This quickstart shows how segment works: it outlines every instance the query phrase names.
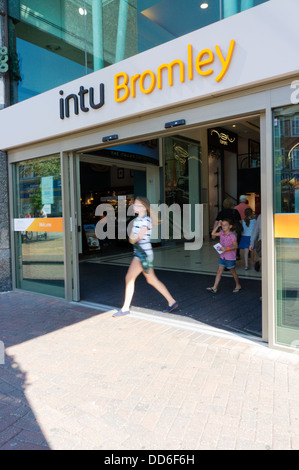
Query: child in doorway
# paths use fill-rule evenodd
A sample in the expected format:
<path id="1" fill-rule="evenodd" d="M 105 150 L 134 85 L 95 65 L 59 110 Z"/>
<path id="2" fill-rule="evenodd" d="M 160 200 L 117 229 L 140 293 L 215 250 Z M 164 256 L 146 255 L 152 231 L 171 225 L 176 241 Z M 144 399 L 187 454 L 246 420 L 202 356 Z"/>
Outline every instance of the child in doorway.
<path id="1" fill-rule="evenodd" d="M 248 270 L 248 258 L 250 242 L 251 236 L 256 223 L 256 221 L 253 214 L 253 210 L 251 208 L 247 208 L 244 213 L 245 217 L 242 221 L 243 231 L 239 246 L 239 249 L 244 249 L 245 270 Z"/>
<path id="2" fill-rule="evenodd" d="M 235 270 L 236 260 L 236 251 L 238 247 L 237 240 L 235 235 L 232 231 L 234 226 L 232 221 L 229 219 L 225 219 L 222 221 L 220 220 L 217 225 L 214 229 L 212 233 L 212 237 L 216 236 L 220 236 L 220 241 L 222 254 L 220 254 L 219 266 L 218 269 L 213 287 L 208 287 L 207 290 L 212 293 L 217 293 L 218 288 L 224 269 L 227 268 L 231 273 L 234 279 L 236 284 L 233 293 L 237 293 L 241 291 L 241 286 L 239 282 L 239 279 Z M 217 231 L 220 226 L 223 229 L 219 232 Z"/>
<path id="3" fill-rule="evenodd" d="M 171 295 L 166 287 L 157 277 L 153 268 L 153 251 L 150 239 L 152 227 L 152 213 L 150 203 L 147 198 L 138 196 L 134 204 L 134 212 L 138 215 L 134 221 L 132 231 L 129 240 L 134 247 L 134 256 L 127 273 L 125 281 L 126 281 L 125 298 L 123 306 L 120 310 L 113 314 L 113 317 L 121 317 L 130 314 L 130 306 L 133 296 L 135 288 L 135 281 L 142 272 L 145 277 L 147 282 L 155 288 L 167 301 L 169 306 L 162 312 L 169 313 L 178 307 L 178 303 Z"/>

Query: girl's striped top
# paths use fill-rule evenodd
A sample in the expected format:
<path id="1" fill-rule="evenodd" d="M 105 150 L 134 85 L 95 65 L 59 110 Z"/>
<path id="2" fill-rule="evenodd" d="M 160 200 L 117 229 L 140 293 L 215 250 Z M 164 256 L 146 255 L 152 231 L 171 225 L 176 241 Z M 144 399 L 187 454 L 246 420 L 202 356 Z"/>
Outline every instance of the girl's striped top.
<path id="1" fill-rule="evenodd" d="M 145 235 L 144 236 L 139 242 L 140 247 L 148 254 L 152 254 L 152 246 L 150 241 L 151 237 L 152 224 L 151 219 L 149 216 L 145 216 L 142 218 L 138 218 L 137 216 L 133 222 L 133 229 L 132 227 L 133 235 L 136 237 L 142 227 L 147 227 L 148 230 L 147 230 Z"/>

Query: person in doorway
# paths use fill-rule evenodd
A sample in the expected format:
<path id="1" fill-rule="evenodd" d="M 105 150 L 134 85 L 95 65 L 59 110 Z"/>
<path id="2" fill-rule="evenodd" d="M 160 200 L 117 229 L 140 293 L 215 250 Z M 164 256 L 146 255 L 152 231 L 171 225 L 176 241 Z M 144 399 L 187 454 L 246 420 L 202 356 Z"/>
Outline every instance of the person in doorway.
<path id="1" fill-rule="evenodd" d="M 172 296 L 164 284 L 156 277 L 153 267 L 153 249 L 150 241 L 153 219 L 150 208 L 150 203 L 146 197 L 137 197 L 134 204 L 134 210 L 137 215 L 133 223 L 132 231 L 129 237 L 129 241 L 134 245 L 134 257 L 129 267 L 126 277 L 125 299 L 122 308 L 117 312 L 113 314 L 113 317 L 118 317 L 126 315 L 130 313 L 130 307 L 134 292 L 136 279 L 143 272 L 147 282 L 155 288 L 167 300 L 168 305 L 164 312 L 169 313 L 178 307 L 178 302 Z"/>
<path id="2" fill-rule="evenodd" d="M 238 246 L 239 244 L 241 239 L 243 228 L 241 222 L 241 217 L 238 211 L 234 207 L 233 209 L 234 203 L 234 201 L 230 198 L 229 197 L 223 200 L 223 208 L 218 214 L 216 220 L 214 224 L 214 228 L 217 226 L 218 222 L 226 218 L 231 219 L 234 225 L 237 241 Z M 212 239 L 217 237 L 212 235 Z M 227 267 L 223 270 L 228 271 Z M 237 253 L 240 252 L 238 248 Z"/>
<path id="3" fill-rule="evenodd" d="M 248 270 L 248 258 L 251 236 L 253 231 L 256 223 L 256 221 L 254 217 L 253 212 L 251 208 L 247 208 L 246 210 L 245 208 L 245 217 L 243 221 L 242 219 L 243 233 L 240 242 L 239 247 L 240 251 L 242 249 L 244 250 L 244 254 L 245 270 Z"/>
<path id="4" fill-rule="evenodd" d="M 256 261 L 255 265 L 255 269 L 257 272 L 260 271 L 261 263 L 262 252 L 261 247 L 261 213 L 258 217 L 250 238 L 250 242 L 249 249 L 251 251 L 253 250 L 255 245 L 257 255 L 259 259 Z"/>
<path id="5" fill-rule="evenodd" d="M 224 219 L 223 221 L 219 221 L 217 225 L 214 229 L 212 233 L 212 237 L 220 236 L 220 241 L 222 254 L 220 254 L 219 266 L 214 283 L 213 287 L 208 287 L 207 290 L 212 293 L 217 293 L 218 288 L 224 269 L 227 268 L 231 273 L 234 279 L 236 284 L 233 293 L 240 293 L 241 287 L 235 268 L 236 262 L 236 251 L 238 247 L 236 236 L 233 232 L 234 226 L 232 220 L 228 219 Z M 223 229 L 219 232 L 217 231 L 220 226 Z"/>
<path id="6" fill-rule="evenodd" d="M 260 214 L 257 219 L 250 240 L 249 250 L 252 251 L 255 247 L 257 255 L 259 259 L 256 261 L 254 266 L 256 271 L 259 272 L 261 268 L 262 247 L 261 225 L 261 214 Z M 260 297 L 260 301 L 262 301 L 262 297 Z"/>
<path id="7" fill-rule="evenodd" d="M 245 217 L 245 210 L 248 208 L 250 208 L 249 204 L 247 203 L 247 199 L 246 195 L 241 195 L 239 198 L 239 204 L 233 208 L 236 209 L 239 213 L 242 221 Z"/>
<path id="8" fill-rule="evenodd" d="M 218 214 L 215 221 L 213 230 L 218 224 L 218 222 L 227 218 L 233 221 L 237 236 L 237 241 L 240 236 L 241 239 L 242 229 L 241 222 L 241 218 L 239 212 L 235 209 L 233 208 L 234 204 L 234 201 L 230 198 L 226 198 L 223 202 L 223 208 Z M 212 239 L 216 237 L 212 235 Z"/>
<path id="9" fill-rule="evenodd" d="M 239 213 L 242 221 L 245 217 L 245 210 L 248 208 L 250 208 L 249 204 L 247 203 L 247 199 L 246 195 L 241 195 L 239 198 L 239 204 L 233 209 L 236 209 Z M 239 260 L 240 258 L 240 249 L 238 248 L 237 250 L 236 259 Z M 238 239 L 238 245 L 240 242 L 241 237 L 238 238 Z"/>

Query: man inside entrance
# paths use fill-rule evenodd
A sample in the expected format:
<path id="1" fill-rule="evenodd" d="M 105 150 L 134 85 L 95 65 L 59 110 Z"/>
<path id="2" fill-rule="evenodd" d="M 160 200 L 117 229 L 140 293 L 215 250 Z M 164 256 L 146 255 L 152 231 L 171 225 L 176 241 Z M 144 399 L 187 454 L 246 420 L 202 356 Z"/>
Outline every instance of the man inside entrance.
<path id="1" fill-rule="evenodd" d="M 238 205 L 233 208 L 237 210 L 239 210 L 238 211 L 240 215 L 242 220 L 244 220 L 245 216 L 245 210 L 248 208 L 250 208 L 249 204 L 247 202 L 247 197 L 246 195 L 242 195 L 239 197 L 239 201 L 240 201 Z"/>

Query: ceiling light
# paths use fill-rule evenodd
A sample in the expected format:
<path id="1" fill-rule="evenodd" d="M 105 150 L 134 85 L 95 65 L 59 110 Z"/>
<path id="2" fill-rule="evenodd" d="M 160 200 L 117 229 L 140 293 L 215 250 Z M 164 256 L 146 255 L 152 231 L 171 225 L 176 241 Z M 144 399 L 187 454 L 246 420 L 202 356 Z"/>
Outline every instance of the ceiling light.
<path id="1" fill-rule="evenodd" d="M 80 7 L 79 9 L 79 13 L 81 16 L 86 15 L 87 15 L 87 13 L 86 9 L 84 9 Z"/>
<path id="2" fill-rule="evenodd" d="M 208 3 L 205 2 L 201 4 L 200 7 L 201 9 L 205 9 L 208 8 Z"/>

